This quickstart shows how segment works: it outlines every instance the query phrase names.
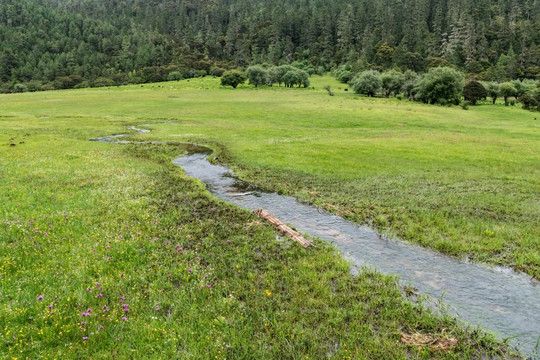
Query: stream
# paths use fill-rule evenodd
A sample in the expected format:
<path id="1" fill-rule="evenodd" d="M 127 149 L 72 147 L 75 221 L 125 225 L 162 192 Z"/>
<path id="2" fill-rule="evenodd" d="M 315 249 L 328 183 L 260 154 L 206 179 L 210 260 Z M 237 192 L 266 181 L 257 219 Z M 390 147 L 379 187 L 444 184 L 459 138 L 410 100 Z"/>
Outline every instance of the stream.
<path id="1" fill-rule="evenodd" d="M 292 197 L 261 191 L 237 179 L 228 168 L 210 163 L 207 159 L 212 150 L 204 147 L 185 144 L 187 154 L 173 160 L 174 164 L 183 168 L 186 174 L 203 182 L 215 197 L 249 210 L 263 208 L 301 232 L 331 242 L 356 268 L 369 267 L 385 274 L 397 275 L 403 285 L 412 285 L 421 293 L 435 300 L 441 299 L 447 311 L 466 323 L 481 327 L 498 335 L 501 339 L 510 338 L 510 342 L 526 355 L 540 360 L 538 345 L 540 338 L 540 287 L 538 282 L 509 268 L 481 265 L 455 259 L 435 252 L 425 248 L 386 238 L 367 226 L 361 226 L 313 206 L 301 203 Z M 115 135 L 92 140 L 114 143 L 128 143 L 120 139 L 127 135 Z M 145 133 L 150 131 L 133 127 L 129 129 Z"/>

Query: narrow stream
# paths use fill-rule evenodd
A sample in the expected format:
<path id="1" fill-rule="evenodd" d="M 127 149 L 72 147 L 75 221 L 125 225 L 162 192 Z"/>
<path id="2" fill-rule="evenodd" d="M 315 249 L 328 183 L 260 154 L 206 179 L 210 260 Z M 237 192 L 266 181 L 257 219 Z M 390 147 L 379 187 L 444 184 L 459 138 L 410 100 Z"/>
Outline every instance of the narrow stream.
<path id="1" fill-rule="evenodd" d="M 540 286 L 537 282 L 508 268 L 482 266 L 454 259 L 421 247 L 383 238 L 374 230 L 366 226 L 361 226 L 310 205 L 302 204 L 292 197 L 250 189 L 249 185 L 235 178 L 230 170 L 223 166 L 211 164 L 207 159 L 210 150 L 204 147 L 190 146 L 188 154 L 173 160 L 174 164 L 183 168 L 186 174 L 203 182 L 211 193 L 218 198 L 246 209 L 264 208 L 300 231 L 331 242 L 356 266 L 368 266 L 386 274 L 398 275 L 404 284 L 410 284 L 435 299 L 442 298 L 449 311 L 468 323 L 481 326 L 497 334 L 502 338 L 512 338 L 510 342 L 515 345 L 524 353 L 540 359 L 537 347 L 540 336 Z M 108 142 L 120 142 L 121 135 L 93 139 Z M 141 133 L 149 131 L 133 128 Z"/>

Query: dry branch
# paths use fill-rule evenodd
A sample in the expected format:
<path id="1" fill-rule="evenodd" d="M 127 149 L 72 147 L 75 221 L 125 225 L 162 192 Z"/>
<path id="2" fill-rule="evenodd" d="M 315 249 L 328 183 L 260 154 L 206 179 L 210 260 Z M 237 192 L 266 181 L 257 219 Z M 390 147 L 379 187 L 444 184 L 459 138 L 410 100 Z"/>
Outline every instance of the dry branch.
<path id="1" fill-rule="evenodd" d="M 299 243 L 305 248 L 309 247 L 314 245 L 303 237 L 300 233 L 292 229 L 274 216 L 275 215 L 271 214 L 263 209 L 258 209 L 253 212 L 262 219 L 266 220 L 271 224 L 279 231 L 286 236 L 295 241 Z"/>

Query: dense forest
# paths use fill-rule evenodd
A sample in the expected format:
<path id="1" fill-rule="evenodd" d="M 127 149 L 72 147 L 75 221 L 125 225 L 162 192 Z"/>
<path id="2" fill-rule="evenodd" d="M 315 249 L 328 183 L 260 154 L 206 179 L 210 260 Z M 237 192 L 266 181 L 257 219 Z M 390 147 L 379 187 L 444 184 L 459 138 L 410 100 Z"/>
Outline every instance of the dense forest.
<path id="1" fill-rule="evenodd" d="M 11 92 L 23 83 L 26 89 L 66 88 L 156 81 L 207 74 L 220 75 L 224 69 L 242 68 L 255 63 L 279 65 L 297 62 L 312 72 L 324 72 L 345 64 L 353 65 L 359 70 L 385 70 L 395 68 L 420 72 L 441 65 L 449 65 L 476 76 L 479 80 L 500 81 L 519 78 L 538 78 L 540 74 L 540 0 L 221 0 L 1 0 L 0 5 L 0 91 Z"/>

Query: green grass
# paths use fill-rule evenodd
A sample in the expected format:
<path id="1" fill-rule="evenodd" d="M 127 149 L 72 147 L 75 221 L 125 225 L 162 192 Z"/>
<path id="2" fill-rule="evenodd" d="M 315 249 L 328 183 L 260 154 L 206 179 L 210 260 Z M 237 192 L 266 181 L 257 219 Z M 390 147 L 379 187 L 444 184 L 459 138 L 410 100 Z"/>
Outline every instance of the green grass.
<path id="1" fill-rule="evenodd" d="M 0 358 L 246 358 L 372 358 L 471 358 L 502 353 L 504 347 L 478 333 L 462 330 L 450 318 L 437 316 L 406 300 L 394 279 L 368 271 L 351 278 L 348 263 L 323 241 L 307 251 L 289 242 L 277 242 L 273 231 L 249 213 L 213 199 L 200 183 L 186 177 L 170 160 L 182 152 L 173 146 L 121 145 L 88 142 L 91 137 L 125 132 L 126 125 L 150 124 L 153 132 L 140 138 L 208 143 L 219 150 L 218 157 L 236 168 L 246 179 L 337 211 L 354 220 L 367 221 L 403 237 L 460 256 L 468 253 L 482 260 L 510 265 L 538 276 L 538 126 L 529 112 L 487 105 L 467 111 L 395 101 L 362 99 L 333 87 L 339 96 L 329 97 L 319 88 L 332 79 L 314 78 L 314 89 L 220 89 L 216 80 L 206 80 L 204 90 L 197 81 L 102 89 L 17 94 L 0 98 Z M 400 343 L 400 331 L 460 339 L 458 349 L 448 352 L 421 350 Z"/>
<path id="2" fill-rule="evenodd" d="M 458 107 L 440 107 L 390 99 L 367 99 L 345 92 L 342 85 L 330 78 L 313 77 L 314 89 L 251 88 L 246 85 L 236 90 L 219 88 L 218 79 L 206 79 L 202 90 L 200 80 L 115 88 L 28 94 L 4 96 L 1 101 L 4 114 L 24 121 L 24 128 L 36 127 L 53 131 L 59 127 L 82 140 L 95 135 L 123 132 L 126 124 L 152 124 L 153 132 L 145 138 L 206 143 L 220 149 L 219 159 L 235 168 L 242 177 L 265 188 L 293 195 L 304 201 L 316 204 L 360 223 L 370 223 L 382 231 L 457 257 L 511 267 L 540 278 L 540 159 L 540 124 L 535 113 L 500 105 L 481 105 L 466 111 Z M 321 87 L 330 83 L 338 96 L 329 97 Z"/>

